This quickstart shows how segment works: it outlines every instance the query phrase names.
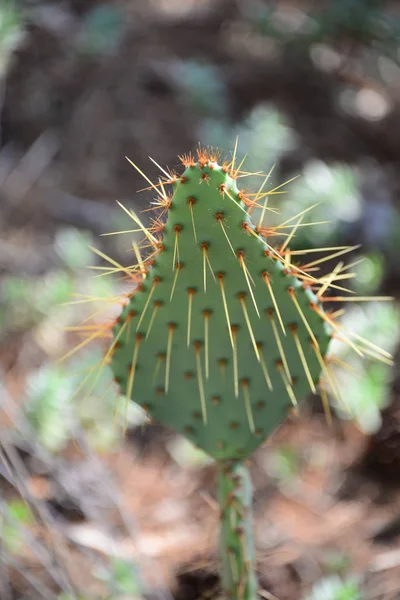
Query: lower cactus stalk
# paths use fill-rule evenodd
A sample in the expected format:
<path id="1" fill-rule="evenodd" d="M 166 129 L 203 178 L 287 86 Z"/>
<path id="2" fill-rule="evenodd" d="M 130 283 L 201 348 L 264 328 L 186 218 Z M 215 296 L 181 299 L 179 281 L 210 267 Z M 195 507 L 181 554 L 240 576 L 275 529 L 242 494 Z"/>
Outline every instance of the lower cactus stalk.
<path id="1" fill-rule="evenodd" d="M 252 519 L 252 486 L 248 468 L 243 461 L 225 461 L 218 463 L 218 474 L 217 495 L 221 510 L 220 553 L 221 567 L 220 565 L 221 581 L 225 596 L 231 600 L 256 600 L 258 587 L 255 569 L 255 556 Z"/>

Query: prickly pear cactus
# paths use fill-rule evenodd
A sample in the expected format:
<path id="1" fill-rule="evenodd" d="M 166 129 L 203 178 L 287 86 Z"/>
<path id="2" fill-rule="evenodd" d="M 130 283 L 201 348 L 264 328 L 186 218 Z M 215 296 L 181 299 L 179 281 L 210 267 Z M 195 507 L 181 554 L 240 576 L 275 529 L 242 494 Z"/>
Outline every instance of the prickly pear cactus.
<path id="1" fill-rule="evenodd" d="M 227 597 L 236 600 L 253 600 L 257 594 L 251 512 L 251 483 L 245 460 L 286 417 L 290 409 L 316 389 L 317 383 L 328 416 L 327 389 L 337 402 L 342 401 L 332 366 L 335 357 L 327 357 L 328 343 L 333 336 L 361 355 L 390 363 L 390 355 L 362 337 L 346 331 L 336 318 L 339 313 L 325 312 L 324 302 L 364 301 L 371 298 L 332 295 L 331 290 L 343 290 L 342 281 L 355 275 L 341 262 L 327 275 L 318 277 L 319 265 L 356 248 L 344 247 L 325 249 L 334 253 L 300 264 L 303 251 L 291 252 L 289 245 L 307 210 L 277 226 L 268 226 L 269 209 L 265 200 L 277 190 L 262 191 L 268 175 L 257 194 L 247 194 L 236 185 L 241 177 L 249 175 L 235 165 L 235 157 L 228 163 L 220 161 L 219 154 L 199 149 L 196 161 L 190 154 L 181 158 L 185 170 L 179 175 L 160 168 L 164 175 L 155 185 L 132 163 L 158 195 L 152 207 L 157 211 L 150 228 L 146 228 L 134 212 L 122 206 L 136 225 L 132 232 L 144 234 L 141 246 L 133 244 L 138 263 L 126 268 L 99 251 L 94 250 L 114 267 L 110 272 L 120 272 L 131 285 L 130 293 L 121 299 L 123 310 L 112 326 L 112 341 L 101 365 L 110 364 L 121 393 L 141 406 L 150 417 L 184 435 L 216 460 L 218 476 L 217 481 L 221 525 L 220 548 L 222 586 Z M 93 339 L 110 333 L 107 326 L 94 333 L 65 356 L 70 355 Z M 92 326 L 83 325 L 82 331 L 92 331 Z M 172 186 L 172 195 L 166 192 L 166 185 Z M 261 214 L 257 222 L 251 219 L 256 213 Z"/>
<path id="2" fill-rule="evenodd" d="M 232 171 L 204 154 L 196 162 L 191 162 L 173 185 L 173 197 L 166 200 L 162 242 L 149 238 L 156 250 L 151 267 L 125 307 L 114 328 L 116 346 L 111 366 L 123 393 L 139 404 L 154 418 L 180 432 L 218 461 L 248 456 L 263 442 L 286 416 L 289 408 L 304 398 L 318 380 L 330 337 L 329 328 L 320 313 L 322 304 L 302 275 L 291 266 L 287 267 L 279 254 L 273 252 L 266 241 L 257 232 L 247 210 L 257 202 L 248 202 L 239 190 Z"/>

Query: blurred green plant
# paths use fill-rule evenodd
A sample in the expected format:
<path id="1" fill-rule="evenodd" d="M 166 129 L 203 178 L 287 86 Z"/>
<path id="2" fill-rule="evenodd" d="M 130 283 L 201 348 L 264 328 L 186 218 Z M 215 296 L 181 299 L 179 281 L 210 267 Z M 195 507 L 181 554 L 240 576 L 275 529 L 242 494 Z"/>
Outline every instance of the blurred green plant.
<path id="1" fill-rule="evenodd" d="M 361 591 L 358 582 L 352 579 L 343 579 L 338 576 L 330 576 L 332 577 L 327 577 L 319 581 L 314 585 L 310 594 L 306 596 L 304 600 L 362 600 Z"/>
<path id="2" fill-rule="evenodd" d="M 12 275 L 4 278 L 2 282 L 2 301 L 4 310 L 7 315 L 7 321 L 6 325 L 8 330 L 24 330 L 40 322 L 56 306 L 69 299 L 74 289 L 74 283 L 71 275 L 62 271 L 49 271 L 42 278 L 30 279 Z"/>
<path id="3" fill-rule="evenodd" d="M 108 566 L 97 569 L 95 572 L 96 577 L 106 585 L 108 593 L 107 598 L 114 600 L 121 598 L 139 598 L 142 594 L 142 586 L 136 565 L 129 561 L 118 558 L 113 558 Z"/>
<path id="4" fill-rule="evenodd" d="M 27 380 L 26 400 L 25 407 L 27 418 L 37 437 L 38 442 L 50 451 L 57 451 L 63 448 L 68 440 L 73 421 L 70 401 L 73 391 L 72 383 L 63 370 L 51 365 L 44 365 L 37 371 L 30 373 Z"/>
<path id="5" fill-rule="evenodd" d="M 4 323 L 3 335 L 8 331 L 25 330 L 38 324 L 56 313 L 60 316 L 60 326 L 62 326 L 62 318 L 67 317 L 67 310 L 65 306 L 60 309 L 60 305 L 69 301 L 74 291 L 79 288 L 78 280 L 82 280 L 81 270 L 89 261 L 90 253 L 88 247 L 91 239 L 89 234 L 72 228 L 65 228 L 58 231 L 55 238 L 54 249 L 61 260 L 59 265 L 38 277 L 26 277 L 15 275 L 9 275 L 2 278 L 1 285 L 1 293 L 0 316 L 3 315 Z M 88 294 L 99 296 L 110 292 L 111 282 L 97 279 L 91 279 Z"/>
<path id="6" fill-rule="evenodd" d="M 341 418 L 346 419 L 353 418 L 364 433 L 375 433 L 381 425 L 381 410 L 387 406 L 389 400 L 388 391 L 388 385 L 391 374 L 390 365 L 384 361 L 378 363 L 374 360 L 368 360 L 368 356 L 363 358 L 345 348 L 334 339 L 331 346 L 331 352 L 337 355 L 345 366 L 345 369 L 341 369 L 338 384 L 344 403 L 340 405 L 335 404 L 335 408 Z M 396 306 L 373 303 L 367 306 L 354 307 L 346 312 L 341 321 L 345 327 L 351 322 L 352 332 L 357 335 L 363 334 L 369 339 L 373 339 L 375 344 L 385 347 L 390 353 L 394 351 L 400 335 L 400 315 Z"/>
<path id="7" fill-rule="evenodd" d="M 353 282 L 353 286 L 356 293 L 363 295 L 363 294 L 368 295 L 376 292 L 381 284 L 385 274 L 385 262 L 382 254 L 378 252 L 370 252 L 369 254 L 361 255 L 362 261 L 354 267 L 354 271 L 357 274 Z"/>
<path id="8" fill-rule="evenodd" d="M 2 0 L 0 7 L 0 84 L 2 78 L 6 74 L 12 54 L 23 38 L 23 23 L 21 15 L 15 4 L 12 0 Z"/>
<path id="9" fill-rule="evenodd" d="M 357 221 L 361 214 L 362 206 L 359 177 L 355 169 L 343 164 L 335 164 L 329 165 L 321 161 L 314 160 L 306 163 L 301 176 L 291 183 L 287 194 L 282 195 L 273 204 L 277 206 L 285 218 L 289 218 L 293 212 L 293 205 L 296 205 L 296 213 L 315 205 L 303 222 L 323 222 L 315 227 L 302 227 L 296 232 L 296 236 L 291 244 L 292 249 L 302 248 L 306 243 L 308 247 L 317 247 L 337 241 L 339 232 L 348 224 Z"/>
<path id="10" fill-rule="evenodd" d="M 200 449 L 195 447 L 191 442 L 182 436 L 177 435 L 171 438 L 167 444 L 167 448 L 170 455 L 175 461 L 176 463 L 185 468 L 200 468 L 213 462 L 213 459 Z"/>
<path id="11" fill-rule="evenodd" d="M 241 146 L 247 150 L 246 169 L 251 172 L 266 170 L 266 165 L 270 166 L 279 161 L 286 152 L 295 148 L 298 142 L 295 133 L 288 123 L 282 112 L 278 110 L 271 104 L 261 104 L 252 110 L 247 118 L 241 124 L 234 126 L 221 119 L 204 119 L 198 132 L 199 138 L 202 143 L 220 147 L 233 147 L 237 136 L 241 142 Z M 261 182 L 259 177 L 255 178 L 248 178 L 248 182 L 258 188 Z M 239 155 L 238 163 L 243 157 Z"/>
<path id="12" fill-rule="evenodd" d="M 339 550 L 329 550 L 323 553 L 323 567 L 325 572 L 329 573 L 343 576 L 348 570 L 351 564 L 351 560 L 349 554 L 343 551 Z"/>
<path id="13" fill-rule="evenodd" d="M 399 61 L 397 50 L 400 28 L 400 19 L 395 4 L 391 6 L 378 0 L 336 0 L 321 7 L 317 4 L 311 5 L 310 9 L 294 6 L 281 6 L 277 3 L 264 4 L 248 3 L 241 3 L 243 13 L 255 32 L 272 39 L 287 47 L 300 51 L 307 51 L 311 45 L 320 42 L 327 42 L 332 44 L 343 39 L 351 40 L 354 44 L 374 46 L 378 51 Z"/>
<path id="14" fill-rule="evenodd" d="M 83 16 L 82 29 L 77 40 L 77 47 L 78 51 L 85 55 L 95 58 L 107 55 L 114 55 L 118 50 L 122 41 L 125 30 L 124 14 L 122 8 L 108 3 L 103 3 L 92 8 Z"/>
<path id="15" fill-rule="evenodd" d="M 100 451 L 114 447 L 120 440 L 120 423 L 125 421 L 125 398 L 121 397 L 116 400 L 112 375 L 109 369 L 102 369 L 89 388 L 83 394 L 76 393 L 82 386 L 88 374 L 98 370 L 103 356 L 98 352 L 92 351 L 82 355 L 79 360 L 72 363 L 65 367 L 52 364 L 45 364 L 38 370 L 30 373 L 27 380 L 25 409 L 28 420 L 34 431 L 38 442 L 50 452 L 60 452 L 72 438 L 77 427 L 81 427 L 85 431 L 89 445 L 93 450 Z M 128 425 L 142 425 L 148 420 L 143 410 L 136 406 L 129 405 L 126 417 Z"/>
<path id="16" fill-rule="evenodd" d="M 23 500 L 16 499 L 2 503 L 2 515 L 0 521 L 0 538 L 5 550 L 11 554 L 17 554 L 22 551 L 24 544 L 24 539 L 23 530 L 34 522 L 33 516 L 29 508 Z"/>
<path id="17" fill-rule="evenodd" d="M 279 487 L 284 487 L 291 486 L 300 475 L 301 467 L 301 458 L 296 448 L 289 444 L 282 444 L 277 446 L 271 454 L 267 456 L 266 469 L 269 476 L 274 479 Z"/>
<path id="18" fill-rule="evenodd" d="M 226 113 L 228 102 L 226 88 L 221 75 L 220 69 L 216 66 L 208 62 L 191 59 L 174 63 L 174 73 L 176 80 L 181 88 L 187 103 L 195 112 L 201 116 L 206 117 L 211 114 L 216 116 L 216 120 L 223 118 Z"/>
<path id="19" fill-rule="evenodd" d="M 79 270 L 87 266 L 92 261 L 92 253 L 89 247 L 92 242 L 92 237 L 90 233 L 78 230 L 70 227 L 71 228 L 61 228 L 56 233 L 54 244 L 54 248 L 64 264 L 72 270 Z"/>

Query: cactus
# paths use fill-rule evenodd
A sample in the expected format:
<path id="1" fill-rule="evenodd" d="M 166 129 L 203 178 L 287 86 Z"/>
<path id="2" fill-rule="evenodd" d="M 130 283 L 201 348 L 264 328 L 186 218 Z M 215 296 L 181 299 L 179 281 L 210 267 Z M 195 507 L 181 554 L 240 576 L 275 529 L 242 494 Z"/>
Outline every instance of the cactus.
<path id="1" fill-rule="evenodd" d="M 324 308 L 325 301 L 348 300 L 348 296 L 323 296 L 328 289 L 345 289 L 336 283 L 348 277 L 342 262 L 327 276 L 318 278 L 315 273 L 324 258 L 298 265 L 292 259 L 289 244 L 303 218 L 303 213 L 278 226 L 265 227 L 264 220 L 270 209 L 264 200 L 276 190 L 262 191 L 267 175 L 257 195 L 238 190 L 237 182 L 245 173 L 235 166 L 235 149 L 233 161 L 219 163 L 220 157 L 216 152 L 199 149 L 196 161 L 190 154 L 180 158 L 185 168 L 181 175 L 161 169 L 165 176 L 155 185 L 132 163 L 147 180 L 157 196 L 154 209 L 159 211 L 148 230 L 132 211 L 122 207 L 136 224 L 132 232 L 144 233 L 143 247 L 151 250 L 144 259 L 135 245 L 138 264 L 125 268 L 96 250 L 132 283 L 132 291 L 125 297 L 122 311 L 112 327 L 113 340 L 105 357 L 110 364 L 121 393 L 141 406 L 151 418 L 181 433 L 216 460 L 218 475 L 218 498 L 221 510 L 221 580 L 226 596 L 236 600 L 250 600 L 257 596 L 251 512 L 251 484 L 246 460 L 310 391 L 315 393 L 318 381 L 325 406 L 327 389 L 340 400 L 337 382 L 326 354 L 331 337 L 340 338 L 356 351 L 389 361 L 387 353 L 358 336 L 354 340 Z M 333 248 L 332 259 L 354 248 Z M 251 220 L 255 210 L 262 211 L 257 225 Z M 166 184 L 172 185 L 172 195 L 165 192 Z"/>

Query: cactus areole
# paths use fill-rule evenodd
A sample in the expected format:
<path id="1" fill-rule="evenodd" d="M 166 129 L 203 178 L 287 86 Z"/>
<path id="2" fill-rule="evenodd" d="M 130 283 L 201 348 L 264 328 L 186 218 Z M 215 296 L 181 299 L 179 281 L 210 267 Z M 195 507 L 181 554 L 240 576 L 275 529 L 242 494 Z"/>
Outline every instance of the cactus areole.
<path id="1" fill-rule="evenodd" d="M 171 198 L 166 198 L 164 212 L 166 216 L 162 241 L 148 231 L 149 246 L 155 246 L 151 264 L 133 293 L 114 327 L 115 348 L 112 359 L 112 369 L 122 392 L 145 409 L 151 417 L 184 435 L 216 460 L 238 459 L 248 457 L 287 416 L 289 408 L 305 397 L 319 379 L 322 360 L 330 339 L 329 328 L 321 315 L 322 304 L 299 269 L 285 266 L 285 261 L 258 232 L 249 215 L 254 206 L 238 189 L 232 169 L 219 165 L 204 152 L 196 163 L 190 163 L 173 185 L 174 192 Z"/>
<path id="2" fill-rule="evenodd" d="M 218 462 L 218 496 L 221 508 L 221 582 L 228 598 L 253 599 L 257 594 L 251 519 L 251 486 L 245 461 L 287 416 L 289 410 L 313 390 L 326 366 L 324 359 L 332 332 L 319 295 L 313 291 L 313 275 L 288 261 L 284 241 L 279 248 L 269 245 L 268 213 L 262 207 L 264 194 L 247 195 L 236 186 L 242 172 L 231 163 L 218 164 L 218 156 L 200 149 L 196 162 L 190 155 L 181 158 L 186 170 L 180 175 L 171 174 L 170 180 L 153 187 L 158 193 L 157 206 L 160 211 L 149 230 L 143 229 L 150 253 L 130 276 L 134 279 L 133 291 L 114 326 L 111 365 L 122 394 L 137 403 L 155 420 L 181 433 Z M 264 223 L 254 224 L 250 215 L 264 212 Z M 167 196 L 163 183 L 172 183 L 173 195 Z M 295 224 L 284 230 L 288 236 Z M 142 228 L 140 219 L 130 214 Z"/>

